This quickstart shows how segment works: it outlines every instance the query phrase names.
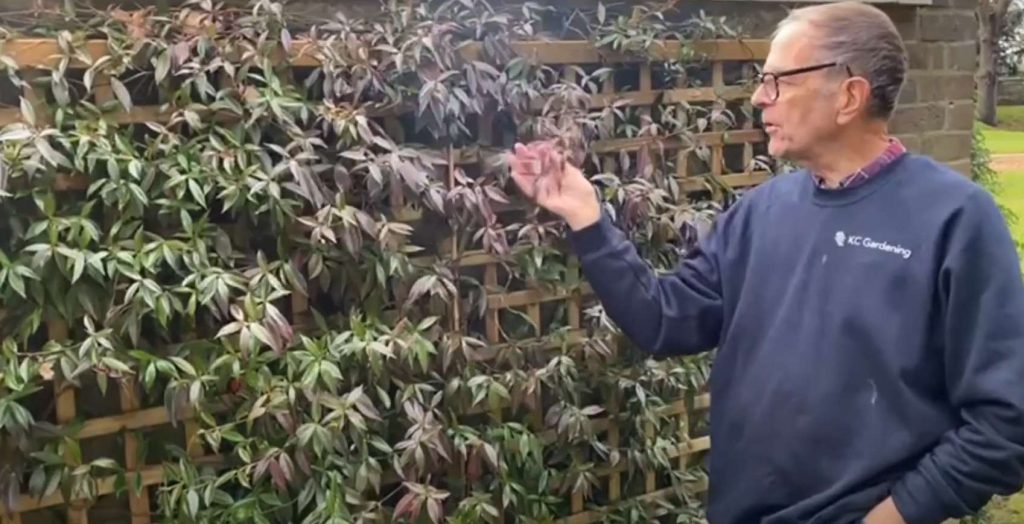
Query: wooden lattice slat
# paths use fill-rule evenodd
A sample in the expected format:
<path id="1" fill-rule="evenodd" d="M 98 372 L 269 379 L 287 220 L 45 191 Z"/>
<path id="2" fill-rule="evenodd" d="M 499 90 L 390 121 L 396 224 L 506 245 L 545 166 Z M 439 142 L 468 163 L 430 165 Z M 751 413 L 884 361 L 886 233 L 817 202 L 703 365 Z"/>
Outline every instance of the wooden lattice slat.
<path id="1" fill-rule="evenodd" d="M 133 430 L 124 434 L 124 458 L 125 469 L 130 472 L 127 477 L 129 505 L 132 524 L 147 524 L 151 523 L 150 512 L 150 501 L 148 487 L 142 487 L 139 491 L 135 489 L 139 475 L 138 471 L 144 464 L 140 463 L 139 458 L 140 449 L 142 444 L 137 434 Z M 132 377 L 124 379 L 120 392 L 120 402 L 122 411 L 129 414 L 138 411 L 141 406 L 138 383 Z"/>
<path id="2" fill-rule="evenodd" d="M 517 54 L 530 57 L 541 63 L 555 65 L 613 62 L 636 62 L 673 60 L 679 56 L 682 46 L 689 46 L 696 56 L 706 55 L 718 60 L 731 61 L 761 59 L 767 54 L 769 41 L 761 39 L 745 40 L 720 40 L 689 42 L 655 42 L 647 56 L 623 54 L 595 48 L 590 41 L 582 40 L 552 41 L 525 41 L 513 42 L 511 47 Z M 2 50 L 20 68 L 38 67 L 49 68 L 56 67 L 64 56 L 56 40 L 44 38 L 25 38 L 6 42 Z M 318 44 L 305 40 L 295 40 L 288 61 L 292 66 L 315 66 L 320 64 Z M 94 61 L 108 53 L 106 40 L 94 39 L 79 44 L 75 49 L 82 52 Z M 483 60 L 483 45 L 479 43 L 469 43 L 458 50 L 468 60 Z M 74 58 L 71 66 L 80 68 L 87 66 Z M 275 60 L 281 61 L 287 58 L 280 52 Z"/>

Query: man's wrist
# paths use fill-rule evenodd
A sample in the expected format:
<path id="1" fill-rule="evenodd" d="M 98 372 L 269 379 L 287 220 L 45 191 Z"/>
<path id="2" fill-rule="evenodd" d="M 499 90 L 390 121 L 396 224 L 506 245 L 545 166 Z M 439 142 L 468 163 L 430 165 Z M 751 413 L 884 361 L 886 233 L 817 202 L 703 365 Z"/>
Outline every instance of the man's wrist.
<path id="1" fill-rule="evenodd" d="M 874 508 L 864 519 L 865 524 L 906 524 L 905 520 L 895 504 L 893 497 L 888 497 Z"/>
<path id="2" fill-rule="evenodd" d="M 601 217 L 600 207 L 596 202 L 593 207 L 586 210 L 580 213 L 566 216 L 565 220 L 572 231 L 579 231 L 591 226 L 599 221 Z"/>

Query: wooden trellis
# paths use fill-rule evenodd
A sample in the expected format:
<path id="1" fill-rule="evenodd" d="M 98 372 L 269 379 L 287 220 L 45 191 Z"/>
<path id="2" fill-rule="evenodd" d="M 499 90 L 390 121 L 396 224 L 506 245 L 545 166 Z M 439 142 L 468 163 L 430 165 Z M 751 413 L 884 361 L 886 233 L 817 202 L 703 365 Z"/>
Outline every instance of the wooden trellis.
<path id="1" fill-rule="evenodd" d="M 763 59 L 767 51 L 766 41 L 705 41 L 694 45 L 694 53 L 708 57 L 709 84 L 702 87 L 656 86 L 654 69 L 659 53 L 650 61 L 602 52 L 586 41 L 517 42 L 514 51 L 551 66 L 617 64 L 636 69 L 629 86 L 617 85 L 615 76 L 604 83 L 603 92 L 593 97 L 595 107 L 603 107 L 623 98 L 639 109 L 657 103 L 721 104 L 749 112 L 749 89 L 730 75 L 735 71 L 748 72 L 751 65 Z M 593 147 L 608 169 L 614 169 L 617 154 L 655 147 L 674 153 L 677 173 L 685 191 L 714 191 L 717 183 L 740 189 L 761 183 L 769 173 L 753 168 L 756 151 L 764 139 L 751 118 L 742 118 L 731 130 L 713 123 L 692 142 L 644 138 L 600 140 Z M 119 439 L 129 486 L 142 485 L 142 491 L 127 490 L 126 498 L 109 504 L 127 506 L 131 524 L 150 523 L 153 504 L 151 489 L 164 481 L 163 466 L 145 462 L 139 455 L 140 433 L 171 425 L 169 413 L 162 407 L 143 407 L 137 382 L 125 381 L 118 390 L 120 413 L 82 420 L 82 395 L 62 381 L 58 375 L 52 382 L 57 424 L 82 421 L 78 437 L 86 450 L 95 439 Z M 567 312 L 571 344 L 584 338 L 581 317 L 585 302 L 593 299 L 575 261 L 570 261 L 569 279 L 558 293 L 532 288 L 509 292 L 502 291 L 499 282 L 502 260 L 481 251 L 457 252 L 453 242 L 446 253 L 463 269 L 481 271 L 487 293 L 484 329 L 493 354 L 508 342 L 502 338 L 501 312 L 512 307 L 522 311 L 539 327 L 545 305 L 563 304 Z M 46 521 L 40 510 L 60 507 L 68 522 L 78 524 L 108 520 L 83 500 L 65 501 L 59 492 L 41 499 L 22 494 L 15 514 L 1 517 L 3 524 L 33 524 Z M 45 38 L 6 41 L 1 51 L 19 66 L 22 78 L 32 79 L 57 66 L 63 55 L 56 41 Z M 711 399 L 702 394 L 692 406 L 682 399 L 663 408 L 664 414 L 677 417 L 684 444 L 671 454 L 682 467 L 711 446 L 707 436 L 690 438 L 690 413 L 707 409 Z M 158 106 L 137 105 L 129 111 L 116 110 L 107 117 L 120 124 L 167 121 L 172 115 Z M 199 426 L 184 413 L 182 422 L 183 446 L 198 462 L 216 464 L 221 457 L 207 453 L 196 436 Z M 622 463 L 599 470 L 609 507 L 625 499 L 622 478 L 628 467 Z M 580 524 L 598 521 L 604 512 L 599 508 L 589 508 L 580 492 L 571 497 L 571 513 L 563 522 Z M 606 417 L 593 420 L 594 432 L 603 435 L 609 447 L 619 446 L 620 432 L 613 420 L 617 405 L 610 399 Z M 296 41 L 291 56 L 280 58 L 295 67 L 312 67 L 319 65 L 314 46 Z M 445 151 L 450 176 L 456 166 L 481 162 L 481 155 L 476 147 Z M 672 491 L 660 483 L 654 471 L 644 475 L 642 501 L 653 501 Z M 308 322 L 311 297 L 293 294 L 291 309 L 296 325 Z M 54 186 L 61 191 L 87 190 L 90 181 L 83 177 L 60 176 Z M 106 41 L 93 40 L 76 47 L 95 61 L 107 53 Z M 490 114 L 481 117 L 479 144 L 483 148 L 501 145 L 491 136 Z M 33 105 L 40 121 L 51 117 L 36 91 L 29 89 L 20 94 Z M 17 105 L 0 106 L 0 126 L 22 120 L 22 112 Z M 95 101 L 102 102 L 114 99 L 108 80 L 96 78 Z M 48 323 L 48 337 L 52 340 L 68 339 L 70 327 L 61 322 Z M 115 478 L 100 480 L 96 491 L 99 498 L 112 499 L 116 488 Z M 384 120 L 392 138 L 401 141 L 401 127 L 393 114 Z M 658 49 L 665 59 L 678 55 L 679 43 L 666 43 Z M 464 325 L 463 314 L 456 306 L 450 313 L 450 327 L 457 329 Z M 479 56 L 483 50 L 473 45 L 461 49 L 469 57 Z M 402 194 L 394 194 L 391 205 L 402 208 Z M 88 65 L 74 62 L 72 68 L 84 69 Z M 552 442 L 554 432 L 541 433 Z M 542 425 L 539 413 L 532 422 Z"/>

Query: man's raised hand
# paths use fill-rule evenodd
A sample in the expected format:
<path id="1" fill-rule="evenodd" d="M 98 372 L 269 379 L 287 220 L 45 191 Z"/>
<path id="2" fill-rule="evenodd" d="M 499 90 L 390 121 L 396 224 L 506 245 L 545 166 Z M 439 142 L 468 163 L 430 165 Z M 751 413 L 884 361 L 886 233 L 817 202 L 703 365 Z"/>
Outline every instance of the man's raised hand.
<path id="1" fill-rule="evenodd" d="M 522 193 L 539 205 L 564 219 L 573 230 L 580 230 L 598 221 L 600 217 L 600 205 L 593 187 L 579 169 L 567 162 L 563 153 L 551 142 L 534 142 L 527 145 L 517 143 L 509 157 L 510 174 Z"/>

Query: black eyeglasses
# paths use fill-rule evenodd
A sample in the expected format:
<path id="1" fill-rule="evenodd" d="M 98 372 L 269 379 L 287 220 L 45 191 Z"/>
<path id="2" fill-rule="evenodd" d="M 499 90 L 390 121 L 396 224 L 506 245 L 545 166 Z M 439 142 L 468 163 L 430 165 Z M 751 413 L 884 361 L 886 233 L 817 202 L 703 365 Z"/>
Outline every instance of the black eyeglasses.
<path id="1" fill-rule="evenodd" d="M 764 86 L 768 98 L 773 102 L 777 100 L 779 96 L 779 88 L 778 79 L 790 76 L 807 73 L 841 65 L 838 61 L 798 68 L 777 72 L 758 73 L 755 77 L 755 83 Z M 852 77 L 853 73 L 849 66 L 845 66 L 847 73 Z"/>

